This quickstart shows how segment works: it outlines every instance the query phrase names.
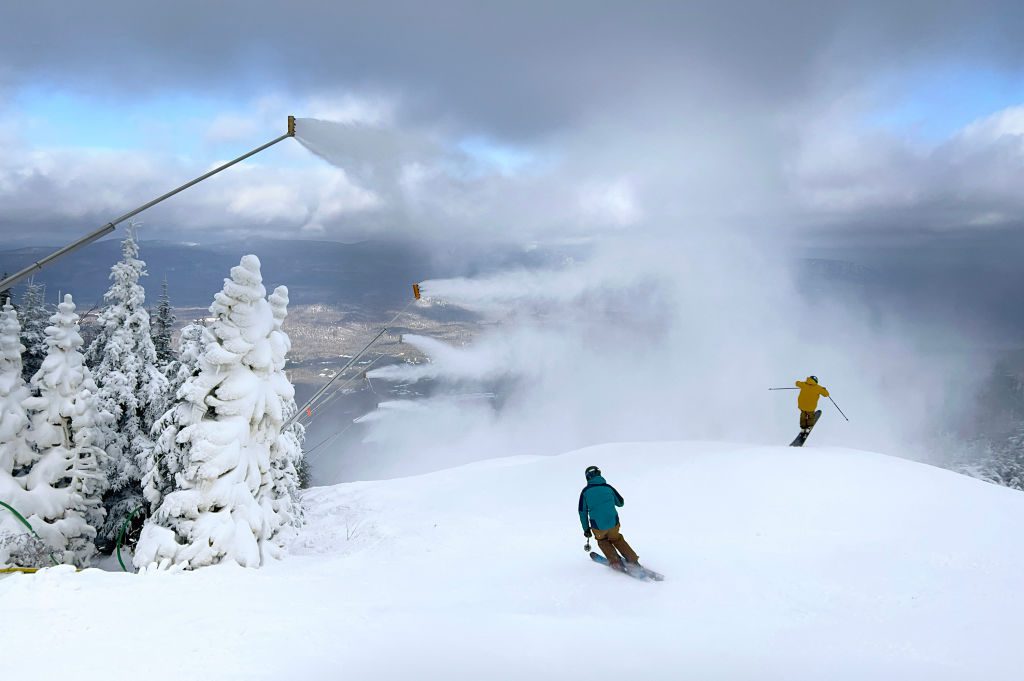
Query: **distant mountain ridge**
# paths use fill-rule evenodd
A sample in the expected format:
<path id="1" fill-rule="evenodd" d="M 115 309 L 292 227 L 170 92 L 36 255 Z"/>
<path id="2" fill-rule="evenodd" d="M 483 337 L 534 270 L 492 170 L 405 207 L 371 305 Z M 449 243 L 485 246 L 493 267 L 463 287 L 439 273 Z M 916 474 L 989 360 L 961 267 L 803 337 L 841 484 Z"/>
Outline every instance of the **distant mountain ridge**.
<path id="1" fill-rule="evenodd" d="M 422 265 L 429 260 L 413 249 L 372 243 L 351 244 L 299 241 L 254 240 L 242 243 L 199 245 L 161 241 L 141 241 L 140 257 L 146 261 L 149 277 L 144 280 L 148 300 L 155 301 L 162 280 L 166 277 L 172 302 L 176 306 L 207 306 L 223 284 L 223 280 L 244 254 L 255 253 L 261 260 L 265 283 L 269 289 L 281 284 L 288 285 L 294 304 L 329 301 L 359 304 L 383 304 L 397 299 L 413 280 L 426 277 L 430 268 Z M 120 241 L 106 240 L 88 246 L 45 268 L 34 276 L 36 280 L 47 285 L 47 298 L 53 300 L 59 291 L 70 292 L 85 305 L 100 301 L 109 284 L 110 266 L 120 258 Z M 13 272 L 55 249 L 43 248 L 22 248 L 0 253 L 0 269 Z"/>
<path id="2" fill-rule="evenodd" d="M 291 239 L 249 239 L 210 244 L 197 244 L 142 238 L 140 256 L 146 261 L 149 277 L 143 280 L 149 304 L 155 303 L 165 275 L 174 307 L 208 307 L 231 269 L 245 253 L 255 253 L 261 260 L 265 286 L 288 285 L 293 305 L 328 304 L 359 309 L 375 315 L 401 307 L 409 300 L 411 283 L 437 278 L 480 276 L 511 268 L 558 268 L 570 260 L 586 261 L 590 246 L 575 244 L 526 248 L 521 245 L 448 242 L 370 240 L 353 243 Z M 817 257 L 795 259 L 796 282 L 802 294 L 823 299 L 839 295 L 912 319 L 957 320 L 957 325 L 991 330 L 993 338 L 1016 340 L 1024 333 L 1017 292 L 1024 289 L 1024 270 L 1008 267 L 979 269 L 963 264 L 918 264 L 902 259 L 888 261 Z M 34 278 L 47 285 L 47 299 L 53 303 L 60 292 L 71 292 L 80 306 L 89 307 L 101 302 L 108 285 L 110 268 L 120 257 L 120 239 L 106 239 L 90 245 L 41 270 Z M 57 247 L 23 247 L 0 252 L 0 272 L 12 273 L 55 251 Z"/>
<path id="3" fill-rule="evenodd" d="M 178 307 L 207 307 L 231 269 L 245 253 L 254 253 L 261 259 L 264 282 L 269 290 L 280 284 L 288 285 L 293 305 L 329 303 L 387 310 L 410 298 L 412 283 L 431 278 L 472 275 L 510 265 L 541 266 L 559 256 L 555 252 L 454 244 L 439 247 L 407 242 L 367 241 L 353 243 L 301 240 L 253 239 L 235 242 L 204 245 L 157 240 L 140 240 L 140 257 L 146 261 L 149 275 L 143 282 L 149 303 L 156 301 L 162 280 L 166 277 L 172 304 Z M 120 258 L 120 240 L 110 239 L 94 243 L 42 269 L 34 278 L 47 286 L 47 300 L 54 301 L 59 292 L 71 292 L 83 306 L 100 302 L 109 284 L 110 267 Z M 0 252 L 0 271 L 13 273 L 54 251 L 55 247 L 25 247 Z"/>

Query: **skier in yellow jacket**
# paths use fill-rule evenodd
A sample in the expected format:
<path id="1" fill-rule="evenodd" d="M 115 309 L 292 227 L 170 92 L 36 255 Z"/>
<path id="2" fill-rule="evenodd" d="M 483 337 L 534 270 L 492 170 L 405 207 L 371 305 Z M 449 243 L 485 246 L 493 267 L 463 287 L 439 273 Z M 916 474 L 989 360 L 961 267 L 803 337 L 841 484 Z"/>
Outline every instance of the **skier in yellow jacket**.
<path id="1" fill-rule="evenodd" d="M 800 389 L 797 400 L 800 411 L 800 428 L 805 431 L 809 431 L 816 422 L 821 413 L 817 409 L 818 402 L 820 397 L 829 397 L 829 391 L 819 384 L 816 376 L 810 376 L 804 381 L 796 381 L 795 386 Z"/>

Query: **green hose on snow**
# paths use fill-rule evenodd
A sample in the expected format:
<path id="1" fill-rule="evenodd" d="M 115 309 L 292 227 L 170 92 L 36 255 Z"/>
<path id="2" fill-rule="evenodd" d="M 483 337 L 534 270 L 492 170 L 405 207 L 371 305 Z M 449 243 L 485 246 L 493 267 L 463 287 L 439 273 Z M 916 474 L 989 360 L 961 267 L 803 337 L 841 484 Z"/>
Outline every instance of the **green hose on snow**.
<path id="1" fill-rule="evenodd" d="M 117 559 L 123 571 L 128 572 L 128 571 L 121 557 L 121 545 L 129 525 L 134 516 L 144 509 L 144 506 L 139 506 L 128 514 L 125 519 L 118 534 L 116 542 L 116 553 Z"/>
<path id="2" fill-rule="evenodd" d="M 0 500 L 0 505 L 9 510 L 31 533 L 31 534 L 42 542 L 42 538 L 35 531 L 25 517 L 12 506 Z M 47 552 L 54 565 L 60 565 L 59 560 L 58 562 L 51 552 Z"/>

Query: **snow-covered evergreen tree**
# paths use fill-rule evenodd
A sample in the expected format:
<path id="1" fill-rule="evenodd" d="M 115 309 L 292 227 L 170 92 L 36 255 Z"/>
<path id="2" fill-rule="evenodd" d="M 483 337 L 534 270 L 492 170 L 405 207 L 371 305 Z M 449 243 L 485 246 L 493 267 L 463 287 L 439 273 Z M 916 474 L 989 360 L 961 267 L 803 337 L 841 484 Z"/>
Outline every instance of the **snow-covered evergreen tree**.
<path id="1" fill-rule="evenodd" d="M 187 379 L 179 392 L 180 400 L 166 417 L 167 426 L 156 449 L 162 453 L 147 481 L 146 495 L 158 504 L 142 533 L 135 557 L 136 566 L 167 562 L 199 567 L 228 560 L 252 568 L 280 554 L 287 537 L 287 528 L 300 521 L 292 482 L 296 452 L 296 430 L 282 437 L 281 429 L 295 394 L 282 369 L 289 342 L 281 327 L 287 304 L 287 291 L 281 288 L 267 301 L 257 256 L 247 254 L 234 269 L 209 309 L 216 319 L 203 333 L 203 349 L 197 374 Z M 162 494 L 158 487 L 173 480 L 173 490 Z"/>
<path id="2" fill-rule="evenodd" d="M 163 369 L 175 359 L 172 344 L 173 331 L 176 320 L 169 298 L 167 281 L 165 277 L 162 283 L 160 296 L 156 313 L 152 319 L 152 336 L 157 358 L 157 366 Z"/>
<path id="3" fill-rule="evenodd" d="M 151 454 L 152 442 L 149 437 L 152 426 L 166 405 L 167 380 L 157 367 L 157 357 L 151 333 L 149 313 L 144 307 L 145 293 L 138 280 L 146 275 L 145 263 L 138 258 L 139 248 L 130 229 L 122 244 L 122 259 L 112 267 L 110 277 L 112 284 L 104 296 L 105 306 L 98 317 L 98 331 L 86 354 L 99 390 L 97 397 L 101 408 L 112 415 L 106 438 L 106 457 L 102 463 L 109 484 L 104 504 L 108 520 L 100 530 L 100 546 L 112 548 L 119 526 L 126 515 L 142 504 L 141 471 L 149 467 L 143 460 Z"/>
<path id="4" fill-rule="evenodd" d="M 302 452 L 301 445 L 304 438 L 304 427 L 296 422 L 283 431 L 278 427 L 277 437 L 271 441 L 271 484 L 269 488 L 264 487 L 261 501 L 270 505 L 274 514 L 282 520 L 286 534 L 301 524 L 302 516 L 299 495 L 300 482 L 299 469 L 302 463 Z M 290 339 L 283 330 L 283 324 L 287 315 L 288 289 L 280 285 L 268 299 L 274 318 L 274 328 L 270 335 L 272 355 L 272 372 L 273 390 L 284 405 L 283 417 L 285 421 L 298 411 L 294 398 L 294 388 L 284 372 L 287 354 L 290 349 Z"/>
<path id="5" fill-rule="evenodd" d="M 17 314 L 8 299 L 0 313 L 0 499 L 24 513 L 28 512 L 25 472 L 34 457 L 26 439 L 28 418 L 22 403 L 30 395 L 22 375 L 22 358 L 21 329 Z M 8 510 L 0 509 L 0 565 L 11 564 L 34 566 L 37 562 L 24 556 L 25 549 L 33 544 L 34 536 Z"/>
<path id="6" fill-rule="evenodd" d="M 178 391 L 188 378 L 198 375 L 200 359 L 204 348 L 204 336 L 205 326 L 197 321 L 183 327 L 179 339 L 179 346 L 176 356 L 167 367 L 165 374 L 168 379 L 170 395 L 177 396 Z"/>
<path id="7" fill-rule="evenodd" d="M 8 287 L 0 291 L 0 305 L 6 304 L 6 302 L 11 302 L 15 310 L 17 310 L 17 306 L 14 306 L 13 298 L 11 289 Z M 8 273 L 6 271 L 0 274 L 0 278 L 5 279 L 8 277 Z"/>
<path id="8" fill-rule="evenodd" d="M 1024 491 L 1024 424 L 1020 424 L 1010 433 L 997 436 L 986 436 L 967 443 L 959 442 L 955 448 L 956 456 L 949 467 L 960 472 L 997 484 Z"/>
<path id="9" fill-rule="evenodd" d="M 45 302 L 45 286 L 31 281 L 26 286 L 19 308 L 19 313 L 22 329 L 22 344 L 26 347 L 22 357 L 23 369 L 23 376 L 26 382 L 30 380 L 39 369 L 47 352 L 46 336 L 45 331 L 52 312 Z"/>
<path id="10" fill-rule="evenodd" d="M 166 370 L 168 381 L 169 408 L 153 426 L 151 432 L 154 446 L 143 467 L 143 493 L 151 508 L 157 508 L 165 495 L 174 490 L 175 476 L 182 470 L 181 465 L 186 448 L 177 442 L 177 434 L 188 421 L 192 413 L 189 393 L 183 391 L 186 381 L 197 376 L 200 370 L 200 362 L 208 336 L 205 327 L 199 323 L 192 323 L 182 329 L 177 357 L 169 364 Z"/>
<path id="11" fill-rule="evenodd" d="M 95 551 L 93 539 L 105 516 L 101 500 L 105 487 L 105 479 L 100 470 L 99 459 L 104 456 L 102 435 L 104 424 L 111 417 L 100 409 L 96 396 L 97 388 L 80 352 L 83 342 L 79 333 L 78 318 L 71 295 L 65 295 L 45 332 L 48 352 L 39 370 L 31 379 L 32 394 L 22 402 L 32 424 L 26 438 L 34 451 L 25 478 L 27 493 L 24 513 L 35 530 L 52 549 L 60 561 L 85 566 Z"/>

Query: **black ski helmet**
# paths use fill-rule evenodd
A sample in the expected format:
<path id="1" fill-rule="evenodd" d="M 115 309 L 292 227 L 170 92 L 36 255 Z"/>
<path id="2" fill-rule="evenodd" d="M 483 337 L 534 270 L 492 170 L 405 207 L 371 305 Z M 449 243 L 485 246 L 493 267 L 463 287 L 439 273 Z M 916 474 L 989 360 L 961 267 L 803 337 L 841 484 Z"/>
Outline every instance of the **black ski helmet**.
<path id="1" fill-rule="evenodd" d="M 816 384 L 819 384 L 819 381 L 817 377 L 812 375 L 812 376 L 808 377 Z"/>
<path id="2" fill-rule="evenodd" d="M 600 469 L 596 466 L 588 466 L 585 471 L 585 478 L 589 481 L 593 478 L 601 475 Z"/>

